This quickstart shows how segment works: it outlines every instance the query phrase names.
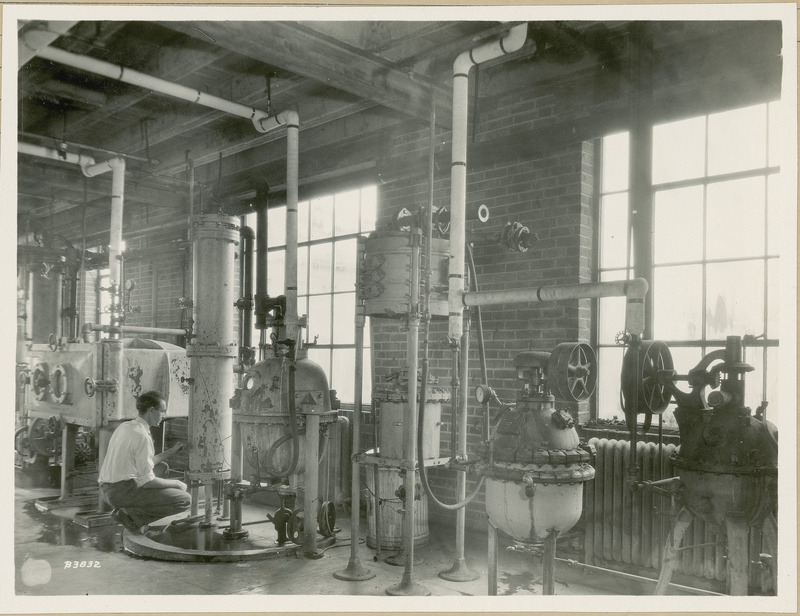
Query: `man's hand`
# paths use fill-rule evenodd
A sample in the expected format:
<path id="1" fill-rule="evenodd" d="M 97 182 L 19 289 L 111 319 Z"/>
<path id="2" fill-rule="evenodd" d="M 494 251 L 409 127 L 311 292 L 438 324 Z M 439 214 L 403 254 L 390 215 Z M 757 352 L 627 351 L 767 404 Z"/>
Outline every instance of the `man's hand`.
<path id="1" fill-rule="evenodd" d="M 180 441 L 177 441 L 168 451 L 172 454 L 176 453 L 185 447 L 184 443 Z"/>
<path id="2" fill-rule="evenodd" d="M 183 491 L 188 491 L 188 489 L 187 484 L 186 484 L 182 481 L 178 480 L 174 480 L 175 484 L 177 484 L 173 487 L 175 487 L 182 490 Z"/>

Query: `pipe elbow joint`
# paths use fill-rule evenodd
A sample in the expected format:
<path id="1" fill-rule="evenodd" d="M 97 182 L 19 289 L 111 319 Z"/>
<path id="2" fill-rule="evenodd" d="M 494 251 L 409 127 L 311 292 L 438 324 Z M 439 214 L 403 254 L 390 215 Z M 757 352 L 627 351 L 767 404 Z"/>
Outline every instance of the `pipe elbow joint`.
<path id="1" fill-rule="evenodd" d="M 122 157 L 114 157 L 96 164 L 91 158 L 91 163 L 87 162 L 86 164 L 81 163 L 81 169 L 83 174 L 87 177 L 94 177 L 105 173 L 111 171 L 115 173 L 120 171 L 124 173 L 125 169 L 125 159 Z"/>
<path id="2" fill-rule="evenodd" d="M 649 290 L 649 286 L 646 279 L 642 278 L 635 278 L 626 282 L 626 295 L 629 300 L 632 299 L 643 300 Z"/>
<path id="3" fill-rule="evenodd" d="M 299 128 L 299 113 L 295 110 L 289 109 L 281 112 L 275 115 L 268 115 L 264 112 L 254 115 L 252 120 L 255 128 L 260 132 L 265 133 L 269 132 L 281 126 L 285 125 L 291 127 Z"/>

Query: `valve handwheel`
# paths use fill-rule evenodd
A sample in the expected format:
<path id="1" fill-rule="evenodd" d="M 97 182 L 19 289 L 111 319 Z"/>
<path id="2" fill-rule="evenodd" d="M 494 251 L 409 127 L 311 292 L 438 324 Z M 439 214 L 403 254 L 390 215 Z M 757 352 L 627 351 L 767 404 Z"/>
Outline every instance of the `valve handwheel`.
<path id="1" fill-rule="evenodd" d="M 91 377 L 86 377 L 84 381 L 84 391 L 87 397 L 93 397 L 96 392 L 97 387 L 95 380 Z"/>
<path id="2" fill-rule="evenodd" d="M 28 429 L 28 441 L 33 451 L 44 456 L 49 457 L 60 454 L 61 449 L 61 435 L 56 424 L 57 421 L 47 420 L 40 418 L 36 418 L 31 423 Z"/>
<path id="3" fill-rule="evenodd" d="M 572 402 L 587 400 L 595 391 L 597 376 L 597 360 L 594 351 L 587 343 L 561 343 L 554 348 L 548 359 L 547 376 L 552 394 L 561 399 Z"/>
<path id="4" fill-rule="evenodd" d="M 627 350 L 623 359 L 620 391 L 622 407 L 625 413 L 626 421 L 629 430 L 636 429 L 637 415 L 644 414 L 643 433 L 651 427 L 652 415 L 660 415 L 667 408 L 672 394 L 659 380 L 659 373 L 673 371 L 673 360 L 667 345 L 660 341 L 644 341 L 638 346 L 632 346 Z"/>

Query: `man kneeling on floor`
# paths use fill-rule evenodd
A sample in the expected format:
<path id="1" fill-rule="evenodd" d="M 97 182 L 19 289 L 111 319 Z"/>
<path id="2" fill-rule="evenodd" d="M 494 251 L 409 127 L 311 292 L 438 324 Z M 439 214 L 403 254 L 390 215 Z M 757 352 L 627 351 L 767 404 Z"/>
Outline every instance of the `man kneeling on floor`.
<path id="1" fill-rule="evenodd" d="M 150 428 L 160 425 L 167 410 L 167 404 L 159 391 L 147 391 L 138 397 L 136 405 L 139 414 L 137 418 L 121 424 L 112 434 L 98 478 L 101 493 L 107 503 L 114 508 L 111 514 L 112 519 L 134 533 L 146 532 L 148 524 L 165 517 L 187 510 L 192 502 L 186 484 L 178 479 L 166 479 L 170 467 L 163 461 L 184 447 L 180 441 L 169 449 L 155 456 Z"/>

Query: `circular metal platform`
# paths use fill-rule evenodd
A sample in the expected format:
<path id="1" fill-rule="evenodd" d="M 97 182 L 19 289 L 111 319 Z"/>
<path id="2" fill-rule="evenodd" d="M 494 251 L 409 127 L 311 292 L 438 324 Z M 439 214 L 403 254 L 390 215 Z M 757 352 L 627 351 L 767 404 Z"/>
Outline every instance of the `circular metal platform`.
<path id="1" fill-rule="evenodd" d="M 205 527 L 195 524 L 182 526 L 174 524 L 153 528 L 144 534 L 135 534 L 125 530 L 123 534 L 123 546 L 126 551 L 136 556 L 158 560 L 188 562 L 230 562 L 267 559 L 274 557 L 301 554 L 303 546 L 290 541 L 282 545 L 277 545 L 274 534 L 259 535 L 252 533 L 247 537 L 236 539 L 228 539 L 223 536 L 223 529 L 217 526 Z M 318 538 L 317 547 L 327 547 L 335 543 L 335 536 Z"/>

